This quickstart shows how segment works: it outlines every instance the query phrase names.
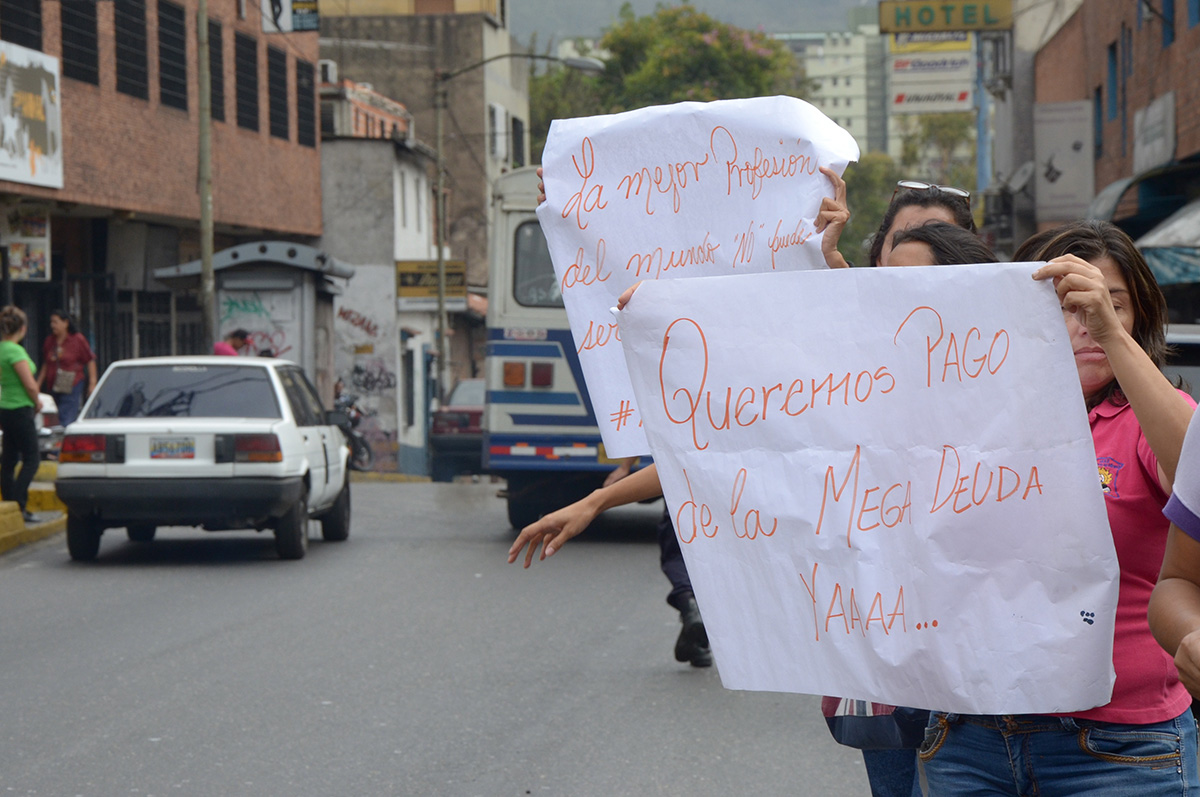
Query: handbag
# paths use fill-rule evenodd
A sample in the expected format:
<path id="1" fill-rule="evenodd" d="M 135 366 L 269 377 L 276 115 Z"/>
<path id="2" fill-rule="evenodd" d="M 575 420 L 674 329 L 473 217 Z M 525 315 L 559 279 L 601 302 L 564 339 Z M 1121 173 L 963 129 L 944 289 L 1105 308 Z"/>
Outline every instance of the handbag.
<path id="1" fill-rule="evenodd" d="M 840 744 L 860 749 L 918 749 L 922 743 L 929 716 L 928 710 L 826 696 L 822 698 L 822 712 L 833 738 Z"/>
<path id="2" fill-rule="evenodd" d="M 65 370 L 58 368 L 53 381 L 52 392 L 62 394 L 69 393 L 73 390 L 76 379 L 76 372 Z"/>

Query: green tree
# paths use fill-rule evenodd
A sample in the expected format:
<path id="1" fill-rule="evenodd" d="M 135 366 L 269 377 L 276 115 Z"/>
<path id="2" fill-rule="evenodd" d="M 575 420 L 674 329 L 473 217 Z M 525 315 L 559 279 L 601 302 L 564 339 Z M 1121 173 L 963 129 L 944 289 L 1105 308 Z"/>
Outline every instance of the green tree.
<path id="1" fill-rule="evenodd" d="M 722 23 L 686 4 L 673 7 L 658 6 L 654 14 L 638 18 L 628 1 L 622 6 L 618 22 L 601 38 L 599 54 L 607 65 L 603 74 L 594 77 L 568 76 L 569 69 L 555 68 L 535 76 L 530 80 L 531 136 L 537 162 L 552 118 L 611 113 L 682 101 L 706 101 L 782 94 L 802 97 L 806 85 L 788 48 L 765 35 Z"/>
<path id="2" fill-rule="evenodd" d="M 844 175 L 847 186 L 847 203 L 851 216 L 840 238 L 838 248 L 844 258 L 857 266 L 869 265 L 866 261 L 871 237 L 876 231 L 891 200 L 897 181 L 903 177 L 901 169 L 887 154 L 880 152 L 868 152 L 859 161 L 848 165 Z"/>
<path id="3" fill-rule="evenodd" d="M 916 117 L 916 124 L 909 124 L 902 134 L 903 165 L 908 169 L 922 164 L 926 173 L 917 179 L 928 179 L 936 183 L 952 185 L 973 191 L 975 186 L 974 166 L 976 147 L 974 134 L 975 114 L 971 112 L 926 114 Z"/>

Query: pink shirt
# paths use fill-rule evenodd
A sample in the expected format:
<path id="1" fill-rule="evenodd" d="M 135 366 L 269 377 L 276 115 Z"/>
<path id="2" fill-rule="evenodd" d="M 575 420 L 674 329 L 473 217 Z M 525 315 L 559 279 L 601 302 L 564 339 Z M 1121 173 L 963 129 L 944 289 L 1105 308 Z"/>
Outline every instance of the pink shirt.
<path id="1" fill-rule="evenodd" d="M 1157 482 L 1158 464 L 1129 404 L 1116 404 L 1110 399 L 1093 408 L 1089 414 L 1101 483 L 1104 488 L 1108 515 L 1120 568 L 1119 596 L 1116 616 L 1113 659 L 1116 677 L 1112 700 L 1107 705 L 1068 715 L 1073 717 L 1125 724 L 1147 724 L 1165 721 L 1181 714 L 1191 704 L 1191 696 L 1181 684 L 1172 657 L 1159 646 L 1150 631 L 1147 618 L 1148 603 L 1162 564 L 1169 521 L 1161 514 L 1168 497 Z M 1193 408 L 1196 402 L 1180 390 Z"/>
<path id="2" fill-rule="evenodd" d="M 222 340 L 215 343 L 213 347 L 213 354 L 215 355 L 238 356 L 238 352 L 226 341 Z"/>

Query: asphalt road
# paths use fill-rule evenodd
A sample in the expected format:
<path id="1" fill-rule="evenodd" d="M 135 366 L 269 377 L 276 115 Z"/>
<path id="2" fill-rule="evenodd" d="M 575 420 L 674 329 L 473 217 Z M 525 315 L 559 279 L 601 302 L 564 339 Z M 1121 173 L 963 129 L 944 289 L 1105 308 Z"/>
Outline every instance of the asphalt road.
<path id="1" fill-rule="evenodd" d="M 16 795 L 485 795 L 867 795 L 866 776 L 858 752 L 832 743 L 813 696 L 725 691 L 715 668 L 696 671 L 671 657 L 679 616 L 663 602 L 669 585 L 659 571 L 653 529 L 660 505 L 624 509 L 528 572 L 506 564 L 504 554 L 512 538 L 494 484 L 356 484 L 352 533 L 347 543 L 313 542 L 304 561 L 278 561 L 269 535 L 164 529 L 151 545 L 129 543 L 120 529 L 106 532 L 96 563 L 70 563 L 60 535 L 0 557 L 0 707 L 0 793 Z"/>

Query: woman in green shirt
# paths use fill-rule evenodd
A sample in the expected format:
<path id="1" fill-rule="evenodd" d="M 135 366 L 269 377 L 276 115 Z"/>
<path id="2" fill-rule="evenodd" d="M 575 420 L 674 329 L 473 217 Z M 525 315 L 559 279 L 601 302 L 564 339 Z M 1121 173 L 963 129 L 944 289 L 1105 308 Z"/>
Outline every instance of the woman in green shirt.
<path id="1" fill-rule="evenodd" d="M 34 364 L 21 343 L 27 333 L 27 321 L 25 313 L 14 305 L 0 308 L 0 431 L 4 435 L 0 453 L 0 496 L 5 500 L 17 502 L 27 523 L 35 519 L 26 510 L 28 489 L 40 464 L 35 415 L 42 407 L 34 374 Z M 16 473 L 17 462 L 21 463 L 20 472 Z"/>

